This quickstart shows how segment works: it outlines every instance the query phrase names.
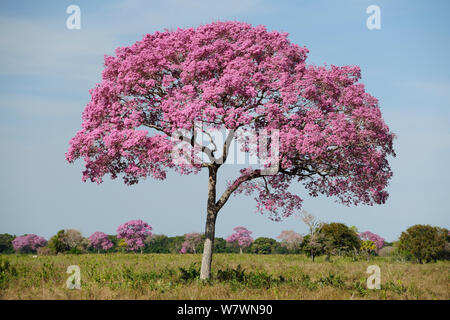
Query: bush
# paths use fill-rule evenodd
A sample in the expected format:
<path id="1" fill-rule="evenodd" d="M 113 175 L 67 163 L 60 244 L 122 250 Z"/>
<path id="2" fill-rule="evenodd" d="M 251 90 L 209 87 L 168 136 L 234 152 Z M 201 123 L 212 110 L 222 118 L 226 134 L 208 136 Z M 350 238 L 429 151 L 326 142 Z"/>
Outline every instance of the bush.
<path id="1" fill-rule="evenodd" d="M 9 283 L 12 278 L 17 276 L 18 274 L 17 269 L 16 271 L 15 267 L 10 264 L 9 260 L 1 258 L 0 256 L 0 289 L 3 289 L 7 287 Z"/>
<path id="2" fill-rule="evenodd" d="M 275 248 L 277 243 L 276 240 L 269 238 L 264 237 L 260 237 L 255 240 L 251 246 L 251 249 L 253 253 L 262 254 L 270 254 Z"/>
<path id="3" fill-rule="evenodd" d="M 322 225 L 319 231 L 319 240 L 323 245 L 323 253 L 327 255 L 327 260 L 331 255 L 338 254 L 348 254 L 355 251 L 359 250 L 361 243 L 357 233 L 353 230 L 344 224 L 340 223 L 330 223 Z"/>
<path id="4" fill-rule="evenodd" d="M 443 228 L 433 227 L 429 225 L 414 225 L 401 234 L 399 242 L 399 249 L 406 254 L 412 255 L 419 263 L 435 261 L 445 253 L 445 247 L 448 234 L 448 230 Z"/>
<path id="5" fill-rule="evenodd" d="M 269 288 L 272 286 L 277 285 L 286 281 L 282 276 L 276 278 L 269 274 L 263 271 L 253 272 L 246 272 L 245 269 L 238 265 L 237 268 L 232 268 L 228 267 L 222 270 L 218 270 L 215 279 L 221 282 L 225 282 L 231 284 L 234 288 L 238 285 L 244 286 L 252 288 Z"/>
<path id="6" fill-rule="evenodd" d="M 197 267 L 195 263 L 192 263 L 187 269 L 180 267 L 179 266 L 180 276 L 180 280 L 187 282 L 197 279 L 199 279 L 200 275 L 200 269 L 201 268 Z"/>
<path id="7" fill-rule="evenodd" d="M 444 249 L 440 255 L 439 258 L 445 260 L 450 260 L 450 242 L 447 241 L 444 247 Z"/>
<path id="8" fill-rule="evenodd" d="M 83 238 L 80 231 L 73 229 L 66 230 L 60 230 L 56 235 L 51 238 L 48 243 L 48 247 L 54 254 L 70 252 L 68 253 L 81 253 L 86 252 L 89 245 L 89 241 L 85 238 Z"/>
<path id="9" fill-rule="evenodd" d="M 6 254 L 13 253 L 15 252 L 13 247 L 12 242 L 14 240 L 15 236 L 8 234 L 4 233 L 6 234 L 0 234 L 0 253 L 4 253 Z"/>
<path id="10" fill-rule="evenodd" d="M 48 248 L 55 254 L 59 253 L 63 253 L 69 250 L 71 248 L 63 241 L 65 230 L 61 230 L 57 232 L 57 234 L 50 238 L 49 242 L 48 243 Z"/>
<path id="11" fill-rule="evenodd" d="M 165 235 L 158 235 L 154 234 L 146 239 L 145 242 L 146 245 L 144 251 L 146 253 L 170 253 L 169 248 L 170 238 Z"/>

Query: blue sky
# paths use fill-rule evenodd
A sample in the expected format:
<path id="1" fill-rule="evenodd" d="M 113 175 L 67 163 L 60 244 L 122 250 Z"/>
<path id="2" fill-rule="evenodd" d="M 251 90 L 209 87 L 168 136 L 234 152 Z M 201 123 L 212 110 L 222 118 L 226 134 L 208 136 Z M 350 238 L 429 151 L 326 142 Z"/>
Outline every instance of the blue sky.
<path id="1" fill-rule="evenodd" d="M 0 233 L 22 234 L 34 233 L 48 238 L 62 228 L 77 228 L 87 237 L 95 230 L 113 234 L 118 225 L 128 220 L 140 218 L 150 223 L 157 234 L 177 235 L 204 229 L 207 181 L 205 172 L 195 176 L 178 176 L 172 173 L 164 182 L 147 180 L 128 188 L 119 180 L 106 179 L 102 185 L 81 182 L 82 161 L 70 166 L 64 157 L 70 139 L 81 126 L 81 113 L 89 99 L 88 90 L 100 81 L 104 54 L 112 54 L 117 46 L 131 45 L 145 34 L 168 28 L 195 26 L 217 20 L 238 20 L 256 25 L 263 24 L 269 29 L 289 32 L 291 41 L 310 49 L 309 64 L 360 65 L 367 91 L 378 98 L 385 120 L 398 137 L 394 143 L 398 157 L 391 160 L 394 176 L 389 187 L 390 197 L 385 205 L 369 207 L 345 207 L 326 197 L 310 198 L 300 186 L 294 186 L 293 191 L 304 196 L 304 208 L 326 222 L 337 221 L 379 234 L 391 241 L 397 239 L 402 231 L 414 224 L 430 224 L 449 228 L 450 164 L 450 41 L 449 1 L 416 2 L 399 0 L 287 1 L 232 0 L 226 1 L 49 1 L 2 1 L 0 6 L 0 145 L 2 152 L 0 160 Z M 274 222 L 255 212 L 255 201 L 250 197 L 238 196 L 231 198 L 219 214 L 217 222 L 217 236 L 227 237 L 235 226 L 242 225 L 253 231 L 253 235 L 275 237 L 284 229 L 293 229 L 303 234 L 307 230 L 299 220 L 292 217 L 280 222 Z M 373 3 L 381 7 L 381 30 L 367 30 L 366 25 L 366 8 Z M 81 30 L 66 29 L 66 7 L 76 3 L 81 9 Z"/>

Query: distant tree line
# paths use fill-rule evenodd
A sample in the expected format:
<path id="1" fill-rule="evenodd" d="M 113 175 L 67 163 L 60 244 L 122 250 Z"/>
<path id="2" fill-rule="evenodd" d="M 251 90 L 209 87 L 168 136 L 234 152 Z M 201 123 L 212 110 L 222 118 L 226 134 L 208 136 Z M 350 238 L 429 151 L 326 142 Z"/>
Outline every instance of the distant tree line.
<path id="1" fill-rule="evenodd" d="M 424 225 L 414 225 L 402 233 L 398 241 L 391 243 L 385 242 L 383 238 L 369 231 L 359 233 L 355 227 L 349 227 L 342 223 L 319 223 L 312 215 L 304 214 L 303 218 L 309 229 L 309 233 L 303 236 L 292 230 L 285 230 L 276 238 L 280 241 L 266 237 L 261 237 L 254 239 L 250 236 L 252 232 L 243 227 L 234 228 L 235 232 L 226 239 L 219 237 L 215 237 L 214 252 L 221 253 L 285 254 L 306 254 L 313 260 L 318 256 L 325 256 L 325 260 L 331 260 L 333 256 L 365 256 L 368 260 L 372 256 L 378 255 L 383 256 L 396 255 L 403 260 L 414 260 L 420 263 L 435 261 L 439 259 L 450 260 L 450 238 L 448 229 Z M 149 231 L 152 227 L 140 220 L 133 220 L 122 225 L 117 229 L 124 232 L 114 235 L 108 235 L 101 232 L 95 232 L 88 238 L 83 237 L 80 231 L 73 229 L 61 230 L 47 241 L 43 238 L 35 235 L 25 235 L 17 237 L 9 234 L 0 234 L 0 253 L 4 254 L 21 253 L 30 253 L 42 255 L 61 254 L 71 254 L 113 252 L 125 252 L 138 250 L 142 253 L 199 253 L 203 252 L 204 234 L 194 233 L 171 237 L 161 234 L 153 234 Z"/>

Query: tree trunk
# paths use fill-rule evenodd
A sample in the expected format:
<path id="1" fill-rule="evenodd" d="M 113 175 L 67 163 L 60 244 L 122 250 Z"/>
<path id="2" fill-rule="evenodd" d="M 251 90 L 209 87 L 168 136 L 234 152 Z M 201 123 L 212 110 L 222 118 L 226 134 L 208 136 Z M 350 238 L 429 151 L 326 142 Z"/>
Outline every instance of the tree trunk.
<path id="1" fill-rule="evenodd" d="M 218 166 L 210 166 L 209 169 L 208 195 L 207 208 L 207 214 L 205 230 L 205 239 L 200 275 L 200 279 L 210 279 L 211 275 L 211 267 L 214 244 L 215 232 L 215 225 L 218 211 L 216 207 L 216 188 L 217 172 Z"/>
<path id="2" fill-rule="evenodd" d="M 242 254 L 243 253 L 242 248 L 241 246 L 240 248 L 240 254 Z"/>

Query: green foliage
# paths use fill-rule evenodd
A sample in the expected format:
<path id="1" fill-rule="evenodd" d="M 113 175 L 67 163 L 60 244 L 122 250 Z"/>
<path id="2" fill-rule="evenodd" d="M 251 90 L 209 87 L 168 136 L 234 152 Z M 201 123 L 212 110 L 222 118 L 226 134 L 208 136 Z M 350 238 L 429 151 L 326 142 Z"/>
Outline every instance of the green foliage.
<path id="1" fill-rule="evenodd" d="M 69 250 L 70 250 L 70 247 L 65 243 L 63 241 L 65 230 L 59 230 L 56 235 L 55 235 L 49 239 L 47 247 L 55 254 L 60 253 L 64 253 Z"/>
<path id="2" fill-rule="evenodd" d="M 413 256 L 419 263 L 435 261 L 444 254 L 448 235 L 448 230 L 443 228 L 433 227 L 429 225 L 414 225 L 401 234 L 399 242 L 399 249 L 404 253 Z"/>
<path id="3" fill-rule="evenodd" d="M 327 276 L 323 276 L 316 282 L 321 286 L 330 286 L 338 288 L 344 288 L 345 286 L 345 280 L 341 275 L 332 273 L 330 272 Z"/>
<path id="4" fill-rule="evenodd" d="M 193 263 L 187 268 L 179 267 L 179 270 L 181 274 L 179 279 L 185 282 L 193 281 L 194 280 L 199 279 L 200 275 L 200 268 L 195 265 L 197 264 Z"/>
<path id="5" fill-rule="evenodd" d="M 222 253 L 226 252 L 227 247 L 227 243 L 225 239 L 218 237 L 219 238 L 215 238 L 214 243 L 214 252 L 217 253 Z"/>
<path id="6" fill-rule="evenodd" d="M 269 254 L 273 252 L 276 247 L 277 242 L 273 239 L 264 237 L 259 237 L 261 238 L 257 238 L 253 243 L 252 242 L 251 249 L 253 253 L 262 254 Z"/>
<path id="7" fill-rule="evenodd" d="M 301 250 L 308 256 L 314 259 L 315 256 L 320 255 L 324 253 L 324 245 L 321 240 L 321 236 L 319 233 L 315 233 L 311 238 L 311 234 L 304 236 L 303 241 L 301 245 Z"/>
<path id="8" fill-rule="evenodd" d="M 168 249 L 170 253 L 179 253 L 182 247 L 183 241 L 184 243 L 184 235 L 182 236 L 169 237 Z"/>
<path id="9" fill-rule="evenodd" d="M 376 246 L 374 242 L 370 240 L 365 240 L 361 242 L 360 250 L 367 253 L 372 252 L 376 250 Z"/>
<path id="10" fill-rule="evenodd" d="M 124 252 L 126 247 L 127 247 L 127 244 L 124 238 L 122 238 L 118 240 L 117 245 L 118 249 L 123 252 Z"/>
<path id="11" fill-rule="evenodd" d="M 323 245 L 323 252 L 328 257 L 333 254 L 347 254 L 360 249 L 360 240 L 356 232 L 344 224 L 340 223 L 330 223 L 326 224 L 323 224 L 319 230 L 320 241 Z"/>
<path id="12" fill-rule="evenodd" d="M 364 278 L 360 278 L 358 281 L 354 281 L 352 284 L 352 289 L 356 291 L 360 296 L 365 296 L 368 294 L 368 290 L 366 286 L 366 279 Z"/>
<path id="13" fill-rule="evenodd" d="M 254 272 L 253 271 L 247 272 L 239 264 L 235 269 L 228 267 L 222 270 L 218 270 L 216 276 L 214 277 L 217 281 L 229 283 L 234 288 L 241 286 L 253 288 L 269 288 L 275 285 L 277 285 L 286 281 L 282 276 L 276 278 L 269 274 L 264 271 L 260 271 Z"/>
<path id="14" fill-rule="evenodd" d="M 386 282 L 386 283 L 381 285 L 381 289 L 384 290 L 388 290 L 396 293 L 401 295 L 407 291 L 407 289 L 403 284 L 401 280 L 397 280 L 396 282 L 390 281 Z"/>
<path id="15" fill-rule="evenodd" d="M 169 253 L 170 238 L 165 235 L 153 235 L 146 240 L 146 245 L 144 251 L 146 253 Z"/>
<path id="16" fill-rule="evenodd" d="M 370 257 L 370 255 L 375 255 L 376 250 L 377 248 L 374 242 L 370 240 L 364 240 L 362 241 L 361 242 L 360 250 L 367 258 L 368 261 Z"/>
<path id="17" fill-rule="evenodd" d="M 330 272 L 326 275 L 321 277 L 317 280 L 312 280 L 310 275 L 302 273 L 300 279 L 299 284 L 304 287 L 310 290 L 315 290 L 327 286 L 344 289 L 346 285 L 345 282 L 345 278 L 341 275 Z"/>
<path id="18" fill-rule="evenodd" d="M 0 289 L 3 289 L 7 287 L 12 278 L 16 277 L 18 274 L 16 268 L 10 264 L 9 260 L 0 257 Z"/>
<path id="19" fill-rule="evenodd" d="M 12 242 L 15 238 L 15 237 L 16 236 L 5 233 L 4 234 L 0 234 L 0 253 L 8 254 L 13 253 L 15 252 L 13 247 Z"/>

